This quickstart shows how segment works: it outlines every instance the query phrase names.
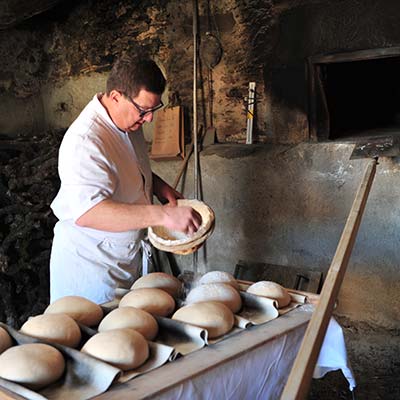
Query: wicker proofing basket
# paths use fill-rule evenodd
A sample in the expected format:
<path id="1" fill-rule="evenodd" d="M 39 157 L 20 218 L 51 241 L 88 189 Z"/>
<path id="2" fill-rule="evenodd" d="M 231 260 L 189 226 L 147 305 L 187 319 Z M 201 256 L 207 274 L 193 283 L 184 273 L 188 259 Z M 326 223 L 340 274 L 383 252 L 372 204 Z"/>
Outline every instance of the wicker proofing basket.
<path id="1" fill-rule="evenodd" d="M 192 253 L 202 246 L 207 238 L 212 234 L 215 223 L 215 215 L 211 208 L 206 205 L 205 203 L 198 200 L 178 200 L 178 206 L 190 206 L 202 215 L 202 223 L 197 232 L 190 236 L 186 235 L 181 232 L 170 231 L 164 227 L 150 227 L 148 230 L 149 239 L 153 246 L 163 251 L 171 252 L 177 254 L 188 254 Z"/>

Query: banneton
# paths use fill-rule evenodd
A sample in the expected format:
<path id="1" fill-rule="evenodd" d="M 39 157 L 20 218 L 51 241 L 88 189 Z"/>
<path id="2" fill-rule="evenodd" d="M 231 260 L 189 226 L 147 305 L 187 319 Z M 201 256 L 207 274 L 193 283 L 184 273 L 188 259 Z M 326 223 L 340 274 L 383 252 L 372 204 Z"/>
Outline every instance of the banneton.
<path id="1" fill-rule="evenodd" d="M 183 232 L 173 231 L 161 226 L 153 227 L 149 227 L 148 230 L 149 239 L 154 246 L 160 250 L 173 252 L 178 251 L 183 252 L 201 244 L 209 237 L 213 230 L 215 218 L 215 215 L 211 208 L 203 202 L 198 200 L 179 199 L 177 202 L 178 206 L 190 206 L 200 214 L 202 218 L 202 223 L 198 230 L 192 235 L 187 235 Z"/>

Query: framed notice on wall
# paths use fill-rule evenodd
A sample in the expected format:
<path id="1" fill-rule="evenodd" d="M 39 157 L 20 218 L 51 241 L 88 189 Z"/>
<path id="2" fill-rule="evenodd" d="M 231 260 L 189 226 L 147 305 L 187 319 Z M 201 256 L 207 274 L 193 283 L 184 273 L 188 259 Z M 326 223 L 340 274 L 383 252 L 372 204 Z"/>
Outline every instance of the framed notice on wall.
<path id="1" fill-rule="evenodd" d="M 167 160 L 180 159 L 184 158 L 184 129 L 183 108 L 179 106 L 176 107 L 166 108 L 159 111 L 156 115 L 152 146 L 151 149 L 150 158 L 156 160 Z"/>

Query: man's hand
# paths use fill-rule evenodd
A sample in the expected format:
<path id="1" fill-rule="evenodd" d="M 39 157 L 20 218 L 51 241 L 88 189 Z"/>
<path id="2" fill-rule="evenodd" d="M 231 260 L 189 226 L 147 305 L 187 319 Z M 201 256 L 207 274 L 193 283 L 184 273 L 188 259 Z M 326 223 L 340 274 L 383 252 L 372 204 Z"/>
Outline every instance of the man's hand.
<path id="1" fill-rule="evenodd" d="M 191 207 L 182 207 L 174 206 L 169 204 L 164 206 L 163 205 L 164 219 L 162 225 L 169 229 L 183 232 L 188 235 L 191 235 L 197 231 L 201 225 L 202 221 L 201 215 Z"/>
<path id="2" fill-rule="evenodd" d="M 171 205 L 177 205 L 177 199 L 182 199 L 183 195 L 174 189 L 163 180 L 155 174 L 153 172 L 153 192 L 161 203 L 164 204 L 168 203 Z"/>

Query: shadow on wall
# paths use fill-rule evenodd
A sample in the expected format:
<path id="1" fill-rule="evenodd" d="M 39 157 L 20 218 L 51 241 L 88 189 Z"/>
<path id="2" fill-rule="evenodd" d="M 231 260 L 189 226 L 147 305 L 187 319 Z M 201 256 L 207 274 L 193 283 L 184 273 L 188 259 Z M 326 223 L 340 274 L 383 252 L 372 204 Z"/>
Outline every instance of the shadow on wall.
<path id="1" fill-rule="evenodd" d="M 91 100 L 95 93 L 104 91 L 107 77 L 106 73 L 94 73 L 89 75 L 83 75 L 77 78 L 71 78 L 65 81 L 61 84 L 49 85 L 43 86 L 39 95 L 20 99 L 16 97 L 4 96 L 0 96 L 0 133 L 12 136 L 29 133 L 42 132 L 46 130 L 51 130 L 66 129 L 76 118 L 89 101 Z"/>
<path id="2" fill-rule="evenodd" d="M 21 98 L 11 97 L 7 95 L 0 95 L 0 134 L 12 137 L 23 134 L 33 134 L 45 130 L 46 125 L 43 102 L 32 97 L 30 98 Z"/>
<path id="3" fill-rule="evenodd" d="M 309 135 L 308 120 L 307 90 L 306 73 L 305 65 L 301 65 L 282 68 L 276 68 L 272 69 L 266 68 L 264 77 L 265 81 L 271 83 L 266 85 L 266 90 L 270 90 L 271 103 L 272 111 L 271 115 L 272 121 L 272 128 L 277 142 L 282 143 L 297 143 L 308 140 Z"/>

